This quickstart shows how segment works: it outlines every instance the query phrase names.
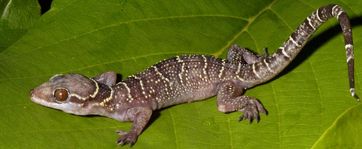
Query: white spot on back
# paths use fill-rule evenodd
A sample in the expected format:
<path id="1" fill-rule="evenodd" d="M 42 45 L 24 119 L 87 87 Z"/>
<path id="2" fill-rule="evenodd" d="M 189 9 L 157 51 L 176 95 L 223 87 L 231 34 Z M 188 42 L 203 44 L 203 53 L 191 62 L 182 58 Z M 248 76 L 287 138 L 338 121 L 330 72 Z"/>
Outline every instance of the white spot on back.
<path id="1" fill-rule="evenodd" d="M 302 46 L 291 37 L 293 36 L 290 36 L 290 40 L 298 47 L 300 47 Z"/>
<path id="2" fill-rule="evenodd" d="M 119 84 L 121 84 L 125 87 L 127 91 L 127 94 L 128 100 L 126 101 L 130 102 L 134 99 L 133 98 L 131 94 L 131 91 L 127 84 L 123 82 L 119 82 Z"/>
<path id="3" fill-rule="evenodd" d="M 218 75 L 219 79 L 221 79 L 224 72 L 225 66 L 225 60 L 222 60 L 222 65 L 220 71 Z"/>
<path id="4" fill-rule="evenodd" d="M 164 80 L 168 82 L 170 82 L 170 80 L 163 75 L 157 68 L 156 66 L 152 66 L 156 73 L 156 74 L 160 76 L 162 80 Z"/>
<path id="5" fill-rule="evenodd" d="M 348 56 L 347 61 L 348 64 L 350 60 L 353 59 L 353 56 Z"/>
<path id="6" fill-rule="evenodd" d="M 336 16 L 336 10 L 337 12 L 336 7 L 339 7 L 336 5 L 332 7 L 332 15 L 335 16 Z"/>
<path id="7" fill-rule="evenodd" d="M 201 55 L 203 59 L 204 65 L 203 69 L 203 73 L 206 77 L 207 73 L 207 66 L 208 68 L 207 58 L 203 55 Z"/>
<path id="8" fill-rule="evenodd" d="M 139 81 L 142 92 L 142 94 L 143 94 L 145 98 L 149 98 L 148 97 L 146 94 L 143 82 L 141 78 L 135 76 L 133 77 Z M 155 66 L 154 65 L 154 67 L 155 67 Z M 156 69 L 155 68 L 155 70 L 156 70 Z"/>
<path id="9" fill-rule="evenodd" d="M 339 19 L 339 16 L 344 12 L 340 10 L 337 15 L 337 19 Z"/>
<path id="10" fill-rule="evenodd" d="M 257 63 L 253 63 L 252 66 L 253 73 L 254 73 L 257 78 L 261 78 L 257 72 L 256 71 L 255 64 Z"/>
<path id="11" fill-rule="evenodd" d="M 180 63 L 181 63 L 181 71 L 178 75 L 179 79 L 181 84 L 184 84 L 183 80 L 182 76 L 183 78 L 183 74 L 185 70 L 185 65 L 184 61 L 179 58 L 179 56 L 177 56 L 177 62 Z"/>
<path id="12" fill-rule="evenodd" d="M 315 14 L 317 18 L 320 22 L 324 22 L 320 17 L 318 13 L 319 11 L 319 9 L 317 9 L 316 12 L 316 14 Z"/>
<path id="13" fill-rule="evenodd" d="M 350 92 L 352 96 L 355 96 L 355 88 L 350 88 Z"/>
<path id="14" fill-rule="evenodd" d="M 237 75 L 236 75 L 239 80 L 241 81 L 245 81 L 242 77 L 241 78 L 239 74 Z"/>
<path id="15" fill-rule="evenodd" d="M 353 59 L 354 56 L 352 51 L 353 49 L 353 45 L 351 44 L 346 44 L 345 46 L 346 52 L 347 57 L 348 55 L 347 59 L 347 63 L 352 59 Z M 350 52 L 352 53 L 349 53 Z"/>
<path id="16" fill-rule="evenodd" d="M 280 47 L 282 50 L 282 54 L 288 58 L 290 58 L 290 56 L 285 52 L 285 48 L 284 47 Z"/>
<path id="17" fill-rule="evenodd" d="M 108 97 L 104 99 L 103 100 L 100 104 L 102 106 L 106 105 L 104 104 L 106 103 L 113 99 L 112 96 L 113 98 L 114 91 L 110 86 L 106 86 L 111 90 L 110 93 L 109 97 Z"/>
<path id="18" fill-rule="evenodd" d="M 98 94 L 99 90 L 99 87 L 98 82 L 93 79 L 91 79 L 95 84 L 96 89 L 95 89 L 94 93 L 89 96 L 92 98 L 96 98 L 94 97 Z"/>
<path id="19" fill-rule="evenodd" d="M 239 74 L 241 69 L 241 63 L 238 63 L 237 72 L 236 70 L 235 74 Z"/>
<path id="20" fill-rule="evenodd" d="M 351 44 L 346 44 L 345 47 L 345 49 L 353 49 L 353 45 Z"/>
<path id="21" fill-rule="evenodd" d="M 263 61 L 265 64 L 267 68 L 270 72 L 275 73 L 275 71 L 270 68 L 269 64 L 266 60 L 265 58 Z"/>
<path id="22" fill-rule="evenodd" d="M 311 26 L 313 30 L 317 30 L 316 29 L 311 22 L 311 19 L 308 17 L 307 16 L 308 23 L 310 26 L 310 28 Z"/>

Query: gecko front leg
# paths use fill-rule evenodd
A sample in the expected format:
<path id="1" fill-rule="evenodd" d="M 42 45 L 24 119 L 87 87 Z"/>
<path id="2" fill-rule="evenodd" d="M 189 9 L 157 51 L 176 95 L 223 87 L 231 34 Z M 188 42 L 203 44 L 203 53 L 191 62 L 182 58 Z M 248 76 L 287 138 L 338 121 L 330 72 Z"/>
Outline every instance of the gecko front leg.
<path id="1" fill-rule="evenodd" d="M 243 112 L 243 115 L 239 118 L 240 122 L 241 120 L 248 119 L 251 123 L 255 118 L 258 122 L 260 118 L 258 113 L 262 113 L 267 114 L 267 111 L 263 106 L 256 98 L 242 95 L 243 94 L 243 90 L 240 86 L 235 83 L 231 81 L 227 81 L 222 83 L 219 87 L 219 89 L 217 95 L 217 102 L 218 110 L 222 112 L 229 112 L 238 111 L 236 110 Z"/>
<path id="2" fill-rule="evenodd" d="M 152 113 L 152 109 L 147 107 L 133 107 L 135 108 L 128 109 L 126 115 L 127 113 L 127 118 L 131 121 L 133 121 L 133 124 L 131 129 L 129 132 L 117 131 L 117 132 L 120 136 L 120 137 L 117 141 L 117 143 L 121 145 L 128 144 L 133 145 L 136 141 L 138 137 L 141 133 L 149 121 L 151 117 Z"/>

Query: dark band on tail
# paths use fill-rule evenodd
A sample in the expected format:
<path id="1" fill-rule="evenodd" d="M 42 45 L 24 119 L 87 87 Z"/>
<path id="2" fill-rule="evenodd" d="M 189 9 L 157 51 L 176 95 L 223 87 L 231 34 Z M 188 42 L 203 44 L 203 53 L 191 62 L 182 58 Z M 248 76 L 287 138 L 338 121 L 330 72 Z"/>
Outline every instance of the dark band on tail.
<path id="1" fill-rule="evenodd" d="M 322 24 L 331 18 L 336 17 L 338 20 L 342 29 L 345 43 L 345 47 L 348 67 L 348 75 L 349 79 L 350 91 L 351 95 L 358 100 L 359 99 L 355 92 L 354 71 L 354 58 L 352 33 L 351 26 L 349 21 L 348 16 L 344 10 L 340 6 L 333 4 L 319 8 L 315 11 L 303 21 L 303 22 L 291 35 L 277 51 L 276 53 L 271 56 L 265 57 L 267 64 L 255 64 L 260 67 L 255 69 L 259 71 L 255 73 L 260 74 L 261 79 L 260 82 L 266 81 L 272 78 L 283 70 L 296 56 L 304 46 L 310 37 L 320 26 Z M 266 71 L 271 69 L 274 71 Z"/>

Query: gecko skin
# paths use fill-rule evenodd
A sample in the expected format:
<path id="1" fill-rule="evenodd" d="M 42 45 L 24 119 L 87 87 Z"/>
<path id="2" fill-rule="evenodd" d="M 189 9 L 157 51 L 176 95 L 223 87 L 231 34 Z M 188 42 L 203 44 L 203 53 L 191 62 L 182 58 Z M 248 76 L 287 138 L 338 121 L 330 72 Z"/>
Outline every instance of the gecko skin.
<path id="1" fill-rule="evenodd" d="M 177 56 L 163 61 L 150 67 L 144 71 L 131 76 L 116 84 L 116 73 L 112 72 L 107 72 L 92 78 L 77 74 L 55 75 L 46 82 L 31 91 L 31 99 L 36 103 L 77 115 L 99 115 L 109 117 L 121 121 L 132 121 L 133 124 L 130 132 L 118 131 L 120 137 L 117 142 L 119 144 L 134 144 L 141 133 L 149 121 L 153 111 L 177 104 L 196 101 L 208 98 L 208 97 L 217 96 L 217 106 L 219 111 L 224 112 L 242 111 L 243 113 L 239 120 L 259 121 L 259 113 L 267 113 L 264 107 L 256 98 L 242 95 L 247 89 L 270 80 L 282 71 L 297 55 L 310 37 L 321 24 L 333 17 L 337 17 L 343 32 L 347 59 L 350 90 L 351 95 L 358 100 L 354 87 L 354 62 L 352 33 L 349 20 L 347 15 L 339 5 L 327 5 L 316 10 L 308 17 L 304 21 L 291 35 L 275 53 L 271 55 L 257 55 L 245 49 L 234 45 L 229 49 L 227 59 L 222 59 L 206 55 L 195 55 Z"/>

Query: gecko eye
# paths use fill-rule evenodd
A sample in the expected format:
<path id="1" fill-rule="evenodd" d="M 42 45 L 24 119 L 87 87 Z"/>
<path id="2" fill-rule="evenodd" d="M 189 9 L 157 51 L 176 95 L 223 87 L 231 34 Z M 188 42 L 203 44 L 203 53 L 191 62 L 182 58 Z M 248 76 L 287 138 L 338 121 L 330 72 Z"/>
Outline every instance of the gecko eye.
<path id="1" fill-rule="evenodd" d="M 56 100 L 61 101 L 65 101 L 68 97 L 68 91 L 65 89 L 56 89 L 54 92 L 54 98 L 55 96 Z"/>

